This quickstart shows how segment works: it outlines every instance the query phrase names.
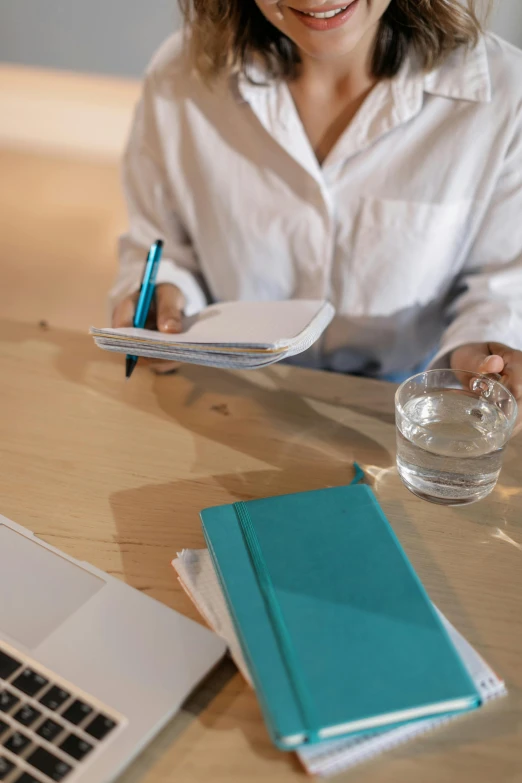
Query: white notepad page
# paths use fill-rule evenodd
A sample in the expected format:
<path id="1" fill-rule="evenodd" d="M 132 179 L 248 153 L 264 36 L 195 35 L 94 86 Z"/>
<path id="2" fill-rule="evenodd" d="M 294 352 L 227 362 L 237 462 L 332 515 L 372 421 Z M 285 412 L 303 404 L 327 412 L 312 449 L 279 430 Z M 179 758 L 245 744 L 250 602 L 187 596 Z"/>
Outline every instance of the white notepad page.
<path id="1" fill-rule="evenodd" d="M 310 332 L 322 331 L 333 317 L 334 309 L 328 302 L 312 300 L 289 300 L 272 302 L 248 302 L 242 301 L 214 304 L 192 317 L 185 319 L 182 334 L 166 334 L 144 329 L 127 328 L 90 330 L 96 339 L 109 340 L 121 339 L 127 342 L 142 341 L 167 347 L 177 345 L 199 349 L 205 346 L 218 346 L 241 349 L 276 350 L 286 350 L 298 342 Z"/>
<path id="2" fill-rule="evenodd" d="M 231 302 L 212 305 L 191 318 L 185 319 L 182 334 L 166 334 L 144 329 L 127 328 L 90 330 L 97 346 L 107 351 L 227 369 L 258 369 L 304 352 L 317 342 L 334 317 L 335 311 L 329 302 L 309 300 L 291 300 L 274 302 Z"/>
<path id="3" fill-rule="evenodd" d="M 360 736 L 325 742 L 298 751 L 298 756 L 305 769 L 311 774 L 327 777 L 341 772 L 372 758 L 413 738 L 422 735 L 451 720 L 455 720 L 462 716 L 455 715 L 422 720 L 393 729 L 380 730 Z M 179 581 L 210 627 L 227 641 L 231 656 L 248 683 L 253 684 L 217 577 L 209 554 L 206 550 L 183 550 L 172 563 L 179 576 Z M 440 617 L 464 663 L 475 683 L 484 702 L 506 694 L 505 685 L 482 658 L 439 611 Z"/>

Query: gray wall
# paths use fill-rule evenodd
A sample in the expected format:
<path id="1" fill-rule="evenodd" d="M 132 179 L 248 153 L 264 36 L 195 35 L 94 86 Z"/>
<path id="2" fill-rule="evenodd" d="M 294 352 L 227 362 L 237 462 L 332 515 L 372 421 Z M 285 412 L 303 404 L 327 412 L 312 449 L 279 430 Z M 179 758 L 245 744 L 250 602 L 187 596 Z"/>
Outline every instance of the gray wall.
<path id="1" fill-rule="evenodd" d="M 177 0 L 0 0 L 0 60 L 39 66 L 139 77 L 156 47 L 171 31 L 179 26 L 179 14 L 177 10 Z M 522 0 L 497 0 L 497 11 L 492 24 L 495 30 L 522 48 Z"/>
<path id="2" fill-rule="evenodd" d="M 497 0 L 497 6 L 492 25 L 496 32 L 522 49 L 522 0 Z"/>
<path id="3" fill-rule="evenodd" d="M 159 43 L 178 27 L 180 19 L 176 0 L 0 0 L 0 61 L 55 68 L 129 76 L 139 76 Z"/>

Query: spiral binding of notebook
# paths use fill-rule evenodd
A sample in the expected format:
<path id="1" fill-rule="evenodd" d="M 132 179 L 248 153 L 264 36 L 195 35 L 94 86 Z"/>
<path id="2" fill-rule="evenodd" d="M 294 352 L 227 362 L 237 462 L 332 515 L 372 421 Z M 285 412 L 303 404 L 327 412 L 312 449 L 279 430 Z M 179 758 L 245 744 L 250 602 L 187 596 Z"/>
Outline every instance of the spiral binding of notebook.
<path id="1" fill-rule="evenodd" d="M 414 723 L 394 729 L 363 736 L 330 742 L 298 752 L 299 757 L 309 773 L 325 777 L 337 774 L 374 758 L 389 750 L 399 747 L 414 738 L 422 736 L 437 728 L 459 719 L 458 714 Z M 484 677 L 476 683 L 482 699 L 486 703 L 507 693 L 505 684 L 494 675 L 485 673 Z M 491 671 L 484 661 L 485 670 Z"/>

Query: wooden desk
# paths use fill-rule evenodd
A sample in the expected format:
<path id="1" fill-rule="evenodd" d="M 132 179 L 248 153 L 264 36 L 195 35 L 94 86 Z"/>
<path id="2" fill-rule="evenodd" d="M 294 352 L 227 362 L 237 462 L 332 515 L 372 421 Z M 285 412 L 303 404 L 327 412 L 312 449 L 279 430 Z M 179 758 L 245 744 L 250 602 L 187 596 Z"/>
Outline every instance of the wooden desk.
<path id="1" fill-rule="evenodd" d="M 354 458 L 372 475 L 380 501 L 434 601 L 508 682 L 510 695 L 476 714 L 346 774 L 346 781 L 434 783 L 511 783 L 522 780 L 522 441 L 510 445 L 498 489 L 487 501 L 463 509 L 444 509 L 418 501 L 403 489 L 394 470 L 393 388 L 388 385 L 278 366 L 257 373 L 234 373 L 186 366 L 178 375 L 160 378 L 138 368 L 129 384 L 123 381 L 123 359 L 99 351 L 87 336 L 0 321 L 0 511 L 74 557 L 87 560 L 195 619 L 199 618 L 178 584 L 169 563 L 179 549 L 204 546 L 197 514 L 201 507 L 246 498 L 337 485 L 351 479 Z M 255 698 L 228 662 L 190 700 L 183 711 L 125 774 L 121 783 L 239 783 L 305 780 L 294 756 L 277 752 L 269 743 Z"/>

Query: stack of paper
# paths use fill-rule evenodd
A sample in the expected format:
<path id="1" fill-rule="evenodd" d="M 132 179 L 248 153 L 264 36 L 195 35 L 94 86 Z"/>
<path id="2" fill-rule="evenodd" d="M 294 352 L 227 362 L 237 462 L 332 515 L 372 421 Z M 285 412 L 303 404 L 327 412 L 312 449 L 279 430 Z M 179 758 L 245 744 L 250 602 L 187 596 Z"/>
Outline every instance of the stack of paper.
<path id="1" fill-rule="evenodd" d="M 335 311 L 331 304 L 321 301 L 292 300 L 275 302 L 232 302 L 212 305 L 195 316 L 185 319 L 182 334 L 166 334 L 144 329 L 129 328 L 107 329 L 90 329 L 96 344 L 105 350 L 127 354 L 216 367 L 244 369 L 254 369 L 274 363 L 307 350 L 316 342 L 331 321 Z"/>
<path id="2" fill-rule="evenodd" d="M 376 756 L 413 738 L 424 734 L 450 721 L 458 719 L 458 716 L 446 716 L 420 720 L 390 729 L 379 730 L 343 739 L 325 741 L 309 747 L 300 749 L 297 754 L 302 764 L 310 774 L 325 776 L 336 774 Z M 252 680 L 231 620 L 224 596 L 207 550 L 183 550 L 173 562 L 180 582 L 210 627 L 227 641 L 233 659 L 246 680 L 252 685 Z M 474 682 L 484 702 L 505 694 L 505 685 L 481 657 L 440 612 L 442 621 L 455 647 Z"/>

